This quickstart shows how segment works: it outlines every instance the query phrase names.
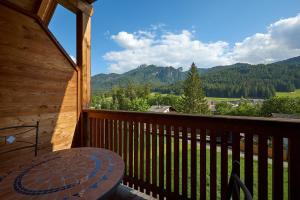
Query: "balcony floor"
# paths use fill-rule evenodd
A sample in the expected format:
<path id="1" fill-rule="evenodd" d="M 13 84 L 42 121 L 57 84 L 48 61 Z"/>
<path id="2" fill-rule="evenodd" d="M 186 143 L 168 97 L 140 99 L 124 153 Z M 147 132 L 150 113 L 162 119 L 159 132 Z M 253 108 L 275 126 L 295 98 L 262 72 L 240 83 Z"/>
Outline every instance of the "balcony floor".
<path id="1" fill-rule="evenodd" d="M 114 195 L 110 198 L 108 199 L 111 200 L 152 200 L 156 199 L 143 193 L 133 189 L 121 184 L 117 189 L 117 190 Z"/>

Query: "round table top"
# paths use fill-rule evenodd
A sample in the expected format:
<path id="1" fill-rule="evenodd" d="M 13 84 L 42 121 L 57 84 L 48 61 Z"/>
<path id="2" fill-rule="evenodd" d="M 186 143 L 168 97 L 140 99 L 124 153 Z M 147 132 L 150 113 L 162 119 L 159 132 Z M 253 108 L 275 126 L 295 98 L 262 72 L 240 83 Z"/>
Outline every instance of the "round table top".
<path id="1" fill-rule="evenodd" d="M 124 163 L 121 157 L 120 157 L 115 153 L 105 149 L 95 148 L 89 148 L 75 148 L 53 152 L 39 156 L 32 160 L 15 167 L 0 178 L 0 199 L 58 199 L 65 200 L 82 198 L 80 199 L 101 199 L 101 197 L 106 197 L 120 182 L 123 177 L 124 171 Z"/>

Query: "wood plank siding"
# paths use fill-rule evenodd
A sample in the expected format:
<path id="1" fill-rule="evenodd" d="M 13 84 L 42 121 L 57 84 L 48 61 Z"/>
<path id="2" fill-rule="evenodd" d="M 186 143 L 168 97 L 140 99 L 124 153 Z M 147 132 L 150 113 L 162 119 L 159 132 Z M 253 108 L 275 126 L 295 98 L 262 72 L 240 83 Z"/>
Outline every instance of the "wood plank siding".
<path id="1" fill-rule="evenodd" d="M 78 73 L 75 66 L 59 47 L 49 31 L 35 18 L 17 11 L 6 5 L 0 3 L 0 108 L 0 127 L 28 124 L 34 124 L 38 119 L 40 122 L 40 143 L 39 147 L 48 151 L 70 148 L 72 143 L 73 137 L 80 112 L 78 104 Z"/>
<path id="2" fill-rule="evenodd" d="M 39 4 L 40 4 L 41 0 L 5 0 L 29 12 L 37 12 Z"/>

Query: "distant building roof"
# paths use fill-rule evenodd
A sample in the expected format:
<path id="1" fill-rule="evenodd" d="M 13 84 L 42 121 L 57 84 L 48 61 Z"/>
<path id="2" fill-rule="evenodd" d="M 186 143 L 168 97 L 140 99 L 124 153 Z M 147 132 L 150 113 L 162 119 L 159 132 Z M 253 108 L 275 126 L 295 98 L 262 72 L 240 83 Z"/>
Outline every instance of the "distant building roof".
<path id="1" fill-rule="evenodd" d="M 153 105 L 155 106 L 151 106 L 149 110 L 151 112 L 158 112 L 165 113 L 172 112 L 176 112 L 176 108 L 175 110 L 172 106 L 158 105 Z"/>

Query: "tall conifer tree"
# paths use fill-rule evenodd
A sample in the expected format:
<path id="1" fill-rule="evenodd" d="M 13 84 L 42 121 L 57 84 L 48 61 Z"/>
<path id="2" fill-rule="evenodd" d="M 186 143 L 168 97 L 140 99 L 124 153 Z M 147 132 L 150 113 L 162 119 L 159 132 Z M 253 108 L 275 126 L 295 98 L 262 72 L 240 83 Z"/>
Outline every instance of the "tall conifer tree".
<path id="1" fill-rule="evenodd" d="M 181 101 L 181 108 L 182 112 L 186 113 L 190 113 L 207 114 L 209 113 L 208 105 L 206 99 L 205 100 L 205 95 L 203 91 L 202 85 L 198 71 L 197 67 L 193 62 L 187 76 L 187 77 L 184 83 L 183 89 L 184 91 Z"/>

